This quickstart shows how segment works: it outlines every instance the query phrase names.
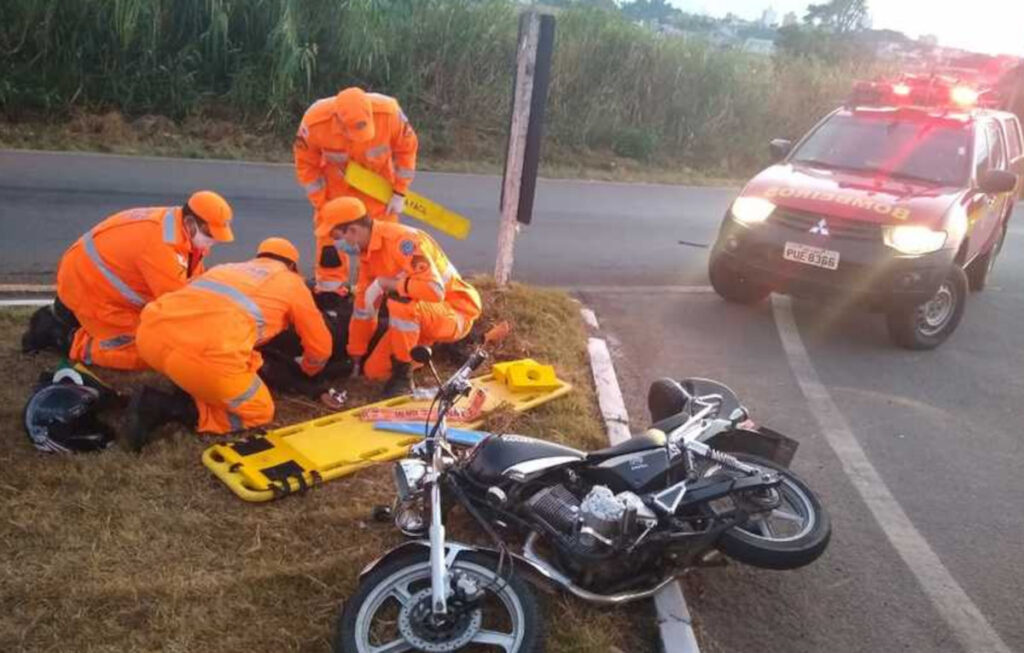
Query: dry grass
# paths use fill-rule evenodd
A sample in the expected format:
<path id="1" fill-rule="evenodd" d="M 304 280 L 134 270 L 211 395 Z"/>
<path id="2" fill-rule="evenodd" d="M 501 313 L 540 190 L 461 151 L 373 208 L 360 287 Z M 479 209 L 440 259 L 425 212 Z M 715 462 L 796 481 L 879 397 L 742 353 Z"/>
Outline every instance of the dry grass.
<path id="1" fill-rule="evenodd" d="M 225 120 L 190 118 L 180 124 L 162 116 L 148 115 L 127 121 L 118 111 L 102 114 L 79 113 L 67 122 L 36 120 L 9 122 L 0 115 L 0 149 L 26 149 L 60 151 L 85 151 L 117 154 L 292 163 L 291 140 L 274 131 L 255 131 Z M 612 151 L 569 148 L 548 142 L 539 174 L 545 178 L 697 185 L 734 186 L 742 183 L 741 179 L 703 172 L 669 160 L 654 159 L 646 162 L 615 155 Z M 476 139 L 458 140 L 458 147 L 431 148 L 432 139 L 428 133 L 422 143 L 418 166 L 421 170 L 502 175 L 504 140 L 496 137 L 481 143 Z"/>
<path id="2" fill-rule="evenodd" d="M 388 466 L 373 468 L 326 485 L 308 494 L 266 504 L 247 504 L 237 499 L 199 463 L 206 441 L 178 432 L 136 457 L 116 448 L 94 456 L 56 457 L 35 452 L 21 429 L 21 407 L 40 371 L 58 363 L 52 356 L 25 357 L 16 348 L 29 311 L 0 311 L 0 367 L 7 381 L 0 392 L 0 430 L 5 440 L 0 452 L 0 598 L 0 651 L 326 651 L 338 608 L 354 587 L 359 569 L 399 540 L 392 528 L 367 519 L 372 506 L 390 501 L 392 493 Z M 528 355 L 555 363 L 560 374 L 578 386 L 574 394 L 500 426 L 585 447 L 601 446 L 603 438 L 588 371 L 582 328 L 576 305 L 561 293 L 515 286 L 501 293 L 483 280 L 488 316 L 511 320 L 515 329 L 496 354 L 504 358 Z M 546 597 L 549 651 L 653 650 L 654 626 L 647 605 L 617 610 L 600 609 L 561 595 Z M 319 409 L 305 402 L 281 397 L 278 422 L 289 423 L 313 417 Z M 128 389 L 143 380 L 137 374 L 104 374 L 112 384 Z"/>

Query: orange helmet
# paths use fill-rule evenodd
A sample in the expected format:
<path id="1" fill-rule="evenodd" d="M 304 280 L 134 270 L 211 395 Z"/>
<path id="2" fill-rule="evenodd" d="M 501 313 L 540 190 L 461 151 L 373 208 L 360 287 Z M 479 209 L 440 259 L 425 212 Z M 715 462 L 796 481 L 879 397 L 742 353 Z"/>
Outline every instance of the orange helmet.
<path id="1" fill-rule="evenodd" d="M 335 99 L 335 112 L 339 118 L 345 130 L 346 137 L 353 142 L 365 142 L 371 140 L 375 134 L 372 105 L 369 95 L 362 89 L 357 87 L 349 87 L 339 92 Z"/>
<path id="2" fill-rule="evenodd" d="M 257 251 L 257 255 L 270 254 L 286 259 L 297 266 L 300 260 L 299 252 L 292 242 L 282 237 L 271 237 L 262 241 L 259 245 Z"/>
<path id="3" fill-rule="evenodd" d="M 361 200 L 353 197 L 338 197 L 324 204 L 319 213 L 320 224 L 316 229 L 316 237 L 327 238 L 335 227 L 355 221 L 367 215 L 365 206 Z"/>
<path id="4" fill-rule="evenodd" d="M 216 240 L 222 242 L 232 242 L 234 238 L 230 223 L 233 215 L 231 207 L 223 197 L 213 191 L 203 190 L 194 193 L 190 196 L 186 204 L 191 213 L 208 225 L 212 237 Z"/>

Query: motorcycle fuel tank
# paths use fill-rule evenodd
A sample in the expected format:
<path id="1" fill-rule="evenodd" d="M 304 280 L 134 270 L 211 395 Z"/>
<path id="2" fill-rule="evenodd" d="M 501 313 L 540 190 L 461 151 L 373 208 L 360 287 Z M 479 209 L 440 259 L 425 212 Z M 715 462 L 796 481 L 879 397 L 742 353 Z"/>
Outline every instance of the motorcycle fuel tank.
<path id="1" fill-rule="evenodd" d="M 554 443 L 518 435 L 500 435 L 487 438 L 475 448 L 467 465 L 467 472 L 479 482 L 485 484 L 496 484 L 513 468 L 537 471 L 584 459 L 584 452 Z"/>

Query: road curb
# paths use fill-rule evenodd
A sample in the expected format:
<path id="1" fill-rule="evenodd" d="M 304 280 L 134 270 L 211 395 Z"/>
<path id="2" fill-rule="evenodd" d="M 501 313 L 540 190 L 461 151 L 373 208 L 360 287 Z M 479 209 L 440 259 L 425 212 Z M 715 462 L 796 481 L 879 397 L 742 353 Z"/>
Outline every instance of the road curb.
<path id="1" fill-rule="evenodd" d="M 606 339 L 598 337 L 600 329 L 598 321 L 593 311 L 582 307 L 581 312 L 584 321 L 595 335 L 588 338 L 588 352 L 602 417 L 605 423 L 609 441 L 614 445 L 630 438 L 629 419 Z M 699 648 L 692 625 L 692 619 L 679 583 L 675 580 L 655 595 L 654 600 L 662 651 L 666 653 L 699 653 Z"/>

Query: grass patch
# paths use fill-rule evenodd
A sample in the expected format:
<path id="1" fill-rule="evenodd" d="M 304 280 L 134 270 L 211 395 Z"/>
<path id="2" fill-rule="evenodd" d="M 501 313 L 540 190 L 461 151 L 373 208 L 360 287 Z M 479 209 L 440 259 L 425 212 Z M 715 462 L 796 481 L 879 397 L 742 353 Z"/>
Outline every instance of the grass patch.
<path id="1" fill-rule="evenodd" d="M 58 457 L 36 453 L 21 430 L 21 409 L 40 372 L 56 366 L 56 356 L 22 356 L 17 347 L 30 310 L 0 310 L 0 367 L 7 381 L 0 390 L 0 433 L 6 441 L 0 451 L 0 548 L 0 592 L 6 608 L 0 612 L 0 651 L 78 650 L 83 651 L 327 651 L 337 611 L 355 586 L 359 569 L 401 539 L 391 526 L 369 521 L 372 506 L 390 501 L 393 495 L 388 464 L 328 483 L 311 493 L 261 505 L 242 502 L 200 464 L 200 454 L 211 440 L 177 432 L 136 456 L 115 448 L 96 456 Z M 529 356 L 553 363 L 561 376 L 578 387 L 571 395 L 523 415 L 495 417 L 491 425 L 592 449 L 605 443 L 590 377 L 578 306 L 563 293 L 516 285 L 498 292 L 490 281 L 478 279 L 489 320 L 509 319 L 515 330 L 495 353 L 497 360 Z M 548 651 L 652 651 L 656 629 L 647 604 L 604 610 L 563 595 L 546 596 Z M 312 418 L 327 411 L 305 400 L 278 396 L 278 425 Z M 155 374 L 100 373 L 108 382 L 125 389 L 155 380 Z M 366 385 L 349 388 L 353 397 L 368 397 Z"/>
<path id="2" fill-rule="evenodd" d="M 93 152 L 127 155 L 292 163 L 291 140 L 272 130 L 254 130 L 230 121 L 191 117 L 179 123 L 162 116 L 145 115 L 133 120 L 125 119 L 118 111 L 103 113 L 78 113 L 67 121 L 34 120 L 11 122 L 0 116 L 0 149 L 20 149 Z M 662 157 L 641 161 L 617 154 L 609 149 L 571 148 L 551 141 L 545 144 L 540 174 L 544 178 L 723 186 L 739 186 L 744 180 L 724 173 L 701 171 Z M 435 147 L 430 145 L 443 137 L 422 132 L 418 168 L 429 171 L 502 175 L 505 141 L 497 137 L 482 139 L 460 139 L 455 146 Z"/>

